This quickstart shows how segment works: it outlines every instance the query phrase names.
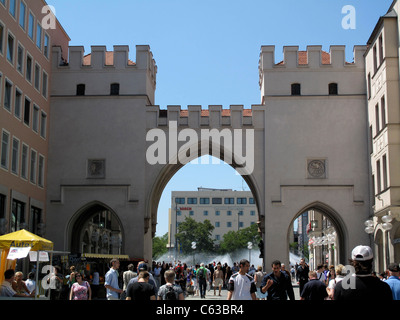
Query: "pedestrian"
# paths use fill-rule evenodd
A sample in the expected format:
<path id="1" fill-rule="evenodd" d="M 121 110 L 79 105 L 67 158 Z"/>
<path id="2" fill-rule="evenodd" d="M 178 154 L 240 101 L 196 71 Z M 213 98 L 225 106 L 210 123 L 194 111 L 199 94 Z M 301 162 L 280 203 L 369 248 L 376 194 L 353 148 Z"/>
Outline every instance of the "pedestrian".
<path id="1" fill-rule="evenodd" d="M 205 298 L 207 285 L 207 278 L 208 274 L 207 270 L 204 266 L 204 263 L 200 263 L 200 268 L 198 268 L 196 276 L 200 292 L 200 294 L 201 298 Z"/>
<path id="2" fill-rule="evenodd" d="M 295 300 L 295 297 L 290 277 L 287 273 L 281 270 L 281 262 L 278 260 L 274 260 L 271 265 L 273 271 L 265 276 L 264 277 L 260 289 L 261 293 L 265 293 L 268 292 L 267 300 L 285 300 L 289 297 L 290 300 Z"/>
<path id="3" fill-rule="evenodd" d="M 230 266 L 228 266 L 227 264 L 224 278 L 225 284 L 225 288 L 229 287 L 228 286 L 229 280 L 233 273 L 233 272 Z"/>
<path id="4" fill-rule="evenodd" d="M 184 295 L 183 291 L 181 287 L 175 283 L 176 274 L 175 274 L 174 270 L 168 270 L 164 273 L 165 281 L 166 283 L 159 288 L 157 295 L 157 299 L 160 300 L 184 300 Z"/>
<path id="5" fill-rule="evenodd" d="M 60 271 L 60 267 L 56 265 L 53 269 L 54 272 L 52 273 L 48 279 L 48 283 L 50 288 L 50 300 L 59 300 L 61 295 L 61 291 L 63 286 L 63 277 Z M 45 296 L 48 296 L 48 292 L 47 290 L 47 295 Z"/>
<path id="6" fill-rule="evenodd" d="M 28 279 L 25 282 L 27 288 L 29 293 L 31 293 L 36 290 L 36 281 L 34 280 L 35 278 L 35 274 L 34 272 L 30 272 L 28 275 Z"/>
<path id="7" fill-rule="evenodd" d="M 12 284 L 13 289 L 18 293 L 25 294 L 29 294 L 31 293 L 23 280 L 23 273 L 20 271 L 19 271 L 15 273 L 14 280 Z"/>
<path id="8" fill-rule="evenodd" d="M 92 293 L 91 290 L 89 283 L 83 279 L 82 275 L 80 273 L 76 272 L 74 276 L 75 281 L 72 285 L 70 291 L 69 300 L 91 300 Z"/>
<path id="9" fill-rule="evenodd" d="M 92 293 L 92 297 L 94 298 L 98 298 L 98 294 L 100 281 L 100 276 L 98 271 L 96 266 L 96 268 L 94 268 L 93 276 L 92 281 L 91 287 Z"/>
<path id="10" fill-rule="evenodd" d="M 162 269 L 160 263 L 157 263 L 154 268 L 153 270 L 154 274 L 154 278 L 157 286 L 159 288 L 161 285 L 161 271 Z"/>
<path id="11" fill-rule="evenodd" d="M 317 267 L 316 273 L 317 275 L 317 279 L 324 283 L 325 285 L 326 283 L 326 276 L 324 270 L 324 266 L 321 264 L 320 263 Z"/>
<path id="12" fill-rule="evenodd" d="M 224 279 L 223 278 L 223 272 L 221 268 L 221 263 L 219 263 L 217 264 L 217 268 L 218 269 L 214 270 L 213 277 L 214 295 L 215 297 L 216 293 L 216 289 L 218 286 L 219 292 L 219 296 L 221 296 L 221 291 L 223 284 Z"/>
<path id="13" fill-rule="evenodd" d="M 155 300 L 154 287 L 153 285 L 149 283 L 150 273 L 147 271 L 140 271 L 138 276 L 138 280 L 134 282 L 130 281 L 127 287 L 126 292 L 126 300 L 137 300 L 141 301 L 150 300 Z"/>
<path id="14" fill-rule="evenodd" d="M 334 300 L 393 300 L 392 292 L 388 284 L 379 280 L 378 278 L 372 276 L 373 256 L 372 249 L 368 246 L 361 245 L 354 248 L 351 255 L 351 259 L 349 261 L 351 265 L 354 269 L 354 273 L 345 278 L 344 280 L 337 283 L 334 292 Z"/>
<path id="15" fill-rule="evenodd" d="M 239 271 L 235 273 L 230 277 L 228 285 L 228 293 L 227 300 L 256 300 L 256 294 L 255 296 L 256 288 L 255 283 L 253 278 L 247 273 L 249 269 L 250 265 L 249 261 L 243 258 L 239 263 Z"/>
<path id="16" fill-rule="evenodd" d="M 301 257 L 299 265 L 297 268 L 297 273 L 299 288 L 299 293 L 300 295 L 302 291 L 304 286 L 308 281 L 309 267 L 305 261 L 305 259 Z"/>
<path id="17" fill-rule="evenodd" d="M 106 273 L 105 277 L 105 281 L 104 285 L 106 289 L 106 298 L 109 300 L 118 300 L 119 298 L 119 293 L 120 295 L 123 291 L 123 290 L 119 288 L 118 275 L 118 270 L 120 265 L 120 261 L 119 260 L 114 258 L 110 262 L 110 268 L 108 272 Z"/>
<path id="18" fill-rule="evenodd" d="M 134 266 L 133 264 L 129 264 L 128 266 L 128 270 L 122 273 L 124 274 L 122 275 L 123 281 L 123 291 L 120 298 L 121 300 L 125 300 L 126 296 L 126 291 L 128 284 L 132 278 L 137 277 L 137 273 L 135 272 L 134 271 Z"/>
<path id="19" fill-rule="evenodd" d="M 334 289 L 337 283 L 343 280 L 344 276 L 346 275 L 345 271 L 345 267 L 341 264 L 340 264 L 336 266 L 335 271 L 335 278 L 331 278 L 331 280 L 329 281 L 327 289 L 328 295 L 329 300 L 333 300 L 334 296 Z"/>
<path id="20" fill-rule="evenodd" d="M 255 283 L 256 287 L 256 296 L 257 300 L 265 300 L 267 296 L 267 292 L 265 293 L 261 293 L 261 287 L 262 281 L 264 277 L 264 274 L 262 270 L 262 266 L 258 266 L 254 278 Z"/>
<path id="21" fill-rule="evenodd" d="M 400 300 L 400 269 L 399 264 L 395 263 L 391 263 L 389 266 L 389 277 L 386 281 L 386 282 L 392 290 L 393 300 Z"/>
<path id="22" fill-rule="evenodd" d="M 318 278 L 318 273 L 314 271 L 310 271 L 309 274 L 309 281 L 305 284 L 302 292 L 300 296 L 300 300 L 325 300 L 328 296 L 325 283 L 319 279 Z"/>
<path id="23" fill-rule="evenodd" d="M 153 275 L 150 272 L 149 275 L 148 283 L 152 285 L 153 287 L 155 297 L 156 296 L 158 291 L 158 288 L 154 279 Z M 148 271 L 148 269 L 147 264 L 143 261 L 138 264 L 138 271 L 139 273 L 143 271 Z M 137 282 L 139 279 L 138 275 L 129 281 L 128 285 L 131 283 Z"/>
<path id="24" fill-rule="evenodd" d="M 0 297 L 22 297 L 29 298 L 34 297 L 34 290 L 33 292 L 29 294 L 23 293 L 19 293 L 14 290 L 12 286 L 13 281 L 14 283 L 15 275 L 15 271 L 12 269 L 7 269 L 4 273 L 4 278 L 3 282 L 0 287 Z"/>

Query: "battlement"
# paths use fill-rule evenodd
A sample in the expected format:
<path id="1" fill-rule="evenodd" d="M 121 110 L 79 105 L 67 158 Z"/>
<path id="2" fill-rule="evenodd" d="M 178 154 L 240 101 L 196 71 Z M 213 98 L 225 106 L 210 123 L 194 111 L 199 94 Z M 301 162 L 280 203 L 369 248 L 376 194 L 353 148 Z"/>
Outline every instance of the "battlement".
<path id="1" fill-rule="evenodd" d="M 204 109 L 199 105 L 189 105 L 186 109 L 182 109 L 181 106 L 167 106 L 167 109 L 161 109 L 158 105 L 146 107 L 146 121 L 147 129 L 150 129 L 158 127 L 167 127 L 170 121 L 176 121 L 179 128 L 180 127 L 189 127 L 194 129 L 206 127 L 217 128 L 232 127 L 233 129 L 240 128 L 264 128 L 264 118 L 265 106 L 261 105 L 252 105 L 251 109 L 244 109 L 243 105 L 231 105 L 229 109 L 223 109 L 221 105 L 212 105 L 208 106 L 208 109 Z"/>
<path id="2" fill-rule="evenodd" d="M 63 60 L 62 55 L 61 48 L 57 46 L 53 47 L 53 69 L 86 70 L 114 69 L 141 70 L 148 70 L 154 79 L 155 79 L 157 71 L 156 63 L 148 45 L 136 45 L 136 62 L 131 61 L 129 58 L 129 46 L 125 45 L 113 45 L 113 51 L 107 51 L 106 46 L 91 46 L 91 53 L 84 55 L 84 46 L 69 46 L 68 60 Z"/>
<path id="3" fill-rule="evenodd" d="M 354 54 L 353 62 L 346 62 L 345 57 L 345 46 L 339 45 L 330 46 L 330 51 L 328 52 L 322 50 L 322 46 L 318 45 L 311 46 L 307 46 L 307 51 L 299 51 L 299 46 L 283 46 L 283 61 L 275 62 L 275 46 L 262 46 L 261 48 L 259 64 L 260 71 L 263 70 L 283 68 L 285 69 L 304 68 L 324 68 L 328 67 L 335 68 L 344 68 L 349 67 L 364 68 L 364 54 L 367 48 L 366 46 L 354 46 L 353 52 Z"/>

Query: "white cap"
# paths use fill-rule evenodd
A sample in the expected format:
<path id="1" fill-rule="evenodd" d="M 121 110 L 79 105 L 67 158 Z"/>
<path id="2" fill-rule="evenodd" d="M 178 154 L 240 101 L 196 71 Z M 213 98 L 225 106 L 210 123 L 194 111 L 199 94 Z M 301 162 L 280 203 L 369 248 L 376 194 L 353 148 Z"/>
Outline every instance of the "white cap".
<path id="1" fill-rule="evenodd" d="M 360 246 L 355 247 L 352 252 L 352 259 L 358 261 L 364 261 L 373 259 L 373 254 L 372 249 L 368 246 L 358 245 Z"/>

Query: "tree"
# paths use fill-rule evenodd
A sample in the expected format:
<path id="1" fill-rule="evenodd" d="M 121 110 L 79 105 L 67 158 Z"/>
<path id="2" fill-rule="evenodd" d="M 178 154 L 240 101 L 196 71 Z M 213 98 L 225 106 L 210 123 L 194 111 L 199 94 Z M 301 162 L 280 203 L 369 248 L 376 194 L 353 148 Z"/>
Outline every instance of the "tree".
<path id="1" fill-rule="evenodd" d="M 208 219 L 203 222 L 196 222 L 192 217 L 186 217 L 184 221 L 179 224 L 178 233 L 176 234 L 176 238 L 179 244 L 183 254 L 191 254 L 193 251 L 192 247 L 192 242 L 196 242 L 196 252 L 203 252 L 212 251 L 214 248 L 214 242 L 212 239 L 211 235 L 214 228 Z"/>
<path id="2" fill-rule="evenodd" d="M 159 257 L 168 252 L 167 244 L 168 242 L 168 233 L 167 233 L 160 237 L 154 237 L 153 240 L 153 246 L 152 244 L 153 250 L 153 257 L 155 258 Z"/>
<path id="3" fill-rule="evenodd" d="M 225 254 L 223 253 L 232 252 L 242 249 L 247 249 L 248 242 L 252 242 L 254 245 L 259 243 L 261 239 L 258 233 L 258 227 L 255 223 L 249 227 L 241 229 L 237 231 L 231 231 L 227 233 L 223 236 L 223 239 L 220 244 L 220 253 Z"/>

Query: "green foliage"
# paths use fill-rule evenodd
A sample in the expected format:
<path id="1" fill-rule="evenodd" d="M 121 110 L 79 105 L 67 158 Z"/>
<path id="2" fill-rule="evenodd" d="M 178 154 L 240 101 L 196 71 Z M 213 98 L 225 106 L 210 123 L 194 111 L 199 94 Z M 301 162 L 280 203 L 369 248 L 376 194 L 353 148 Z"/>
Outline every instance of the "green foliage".
<path id="1" fill-rule="evenodd" d="M 193 241 L 196 242 L 196 252 L 208 252 L 213 251 L 214 247 L 214 242 L 212 239 L 211 235 L 214 228 L 208 219 L 203 222 L 196 222 L 192 217 L 186 217 L 184 221 L 179 224 L 178 232 L 176 235 L 180 248 L 183 254 L 189 254 L 193 253 L 193 249 L 191 248 L 191 244 Z"/>
<path id="2" fill-rule="evenodd" d="M 154 237 L 153 240 L 153 257 L 155 258 L 159 257 L 168 252 L 167 244 L 168 242 L 168 233 L 167 233 L 160 237 Z"/>
<path id="3" fill-rule="evenodd" d="M 257 245 L 261 239 L 258 232 L 258 227 L 255 223 L 249 227 L 241 229 L 237 231 L 231 231 L 223 236 L 223 241 L 221 241 L 219 250 L 222 254 L 230 252 L 234 252 L 236 250 L 247 249 L 247 242 L 253 242 L 253 247 L 257 248 Z"/>

